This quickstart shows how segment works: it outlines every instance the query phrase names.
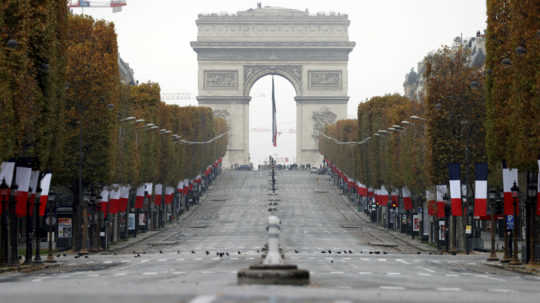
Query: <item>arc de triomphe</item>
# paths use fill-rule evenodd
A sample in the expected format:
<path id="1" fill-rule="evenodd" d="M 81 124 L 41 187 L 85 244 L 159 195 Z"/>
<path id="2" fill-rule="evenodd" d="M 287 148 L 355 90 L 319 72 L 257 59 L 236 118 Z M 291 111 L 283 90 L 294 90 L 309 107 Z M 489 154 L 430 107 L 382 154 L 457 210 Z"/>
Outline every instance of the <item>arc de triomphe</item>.
<path id="1" fill-rule="evenodd" d="M 349 41 L 348 34 L 349 19 L 347 15 L 335 14 L 323 14 L 311 15 L 307 12 L 297 10 L 271 7 L 261 7 L 229 15 L 218 14 L 200 15 L 197 20 L 198 32 L 197 41 L 190 43 L 198 55 L 198 77 L 199 95 L 197 99 L 200 105 L 211 107 L 217 115 L 224 117 L 228 122 L 230 129 L 228 150 L 224 160 L 225 165 L 238 164 L 247 164 L 249 160 L 249 115 L 250 89 L 257 80 L 266 75 L 279 75 L 290 81 L 296 92 L 297 147 L 296 158 L 298 164 L 319 164 L 322 158 L 318 150 L 318 133 L 325 125 L 347 117 L 347 102 L 348 56 L 356 43 Z"/>

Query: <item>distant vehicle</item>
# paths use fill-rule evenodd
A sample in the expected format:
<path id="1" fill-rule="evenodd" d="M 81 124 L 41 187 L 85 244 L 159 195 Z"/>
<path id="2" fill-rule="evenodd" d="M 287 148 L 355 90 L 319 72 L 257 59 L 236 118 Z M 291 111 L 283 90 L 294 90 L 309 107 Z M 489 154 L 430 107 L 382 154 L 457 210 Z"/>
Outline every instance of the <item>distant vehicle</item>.
<path id="1" fill-rule="evenodd" d="M 319 174 L 319 169 L 315 167 L 312 167 L 310 170 L 310 174 Z"/>
<path id="2" fill-rule="evenodd" d="M 322 175 L 327 174 L 328 170 L 327 167 L 323 167 L 319 169 L 318 170 L 317 174 Z"/>
<path id="3" fill-rule="evenodd" d="M 252 170 L 252 166 L 250 165 L 239 165 L 237 169 L 238 170 L 243 170 L 250 171 Z"/>

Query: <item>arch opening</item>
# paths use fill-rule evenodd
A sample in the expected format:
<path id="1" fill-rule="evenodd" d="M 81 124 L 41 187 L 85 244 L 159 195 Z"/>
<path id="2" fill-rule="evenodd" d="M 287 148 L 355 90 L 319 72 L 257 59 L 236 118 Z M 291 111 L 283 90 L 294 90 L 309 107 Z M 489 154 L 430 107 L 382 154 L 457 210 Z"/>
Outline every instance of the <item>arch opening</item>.
<path id="1" fill-rule="evenodd" d="M 268 156 L 271 155 L 276 159 L 278 164 L 284 164 L 288 165 L 296 162 L 296 147 L 297 143 L 296 132 L 297 123 L 296 118 L 296 103 L 294 99 L 297 93 L 292 81 L 278 74 L 274 74 L 274 81 L 276 108 L 276 117 L 278 133 L 277 140 L 277 147 L 272 146 L 272 74 L 268 73 L 259 77 L 249 88 L 248 94 L 251 98 L 249 109 L 249 153 L 250 161 L 256 169 L 259 165 L 263 165 L 268 160 Z"/>

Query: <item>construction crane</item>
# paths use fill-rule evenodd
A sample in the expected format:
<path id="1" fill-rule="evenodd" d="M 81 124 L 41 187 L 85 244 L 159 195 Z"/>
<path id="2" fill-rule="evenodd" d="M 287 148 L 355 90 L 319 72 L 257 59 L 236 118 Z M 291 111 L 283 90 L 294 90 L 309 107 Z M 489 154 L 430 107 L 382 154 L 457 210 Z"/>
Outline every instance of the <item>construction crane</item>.
<path id="1" fill-rule="evenodd" d="M 74 1 L 70 1 L 68 5 L 69 8 L 80 8 L 84 9 L 85 8 L 112 8 L 112 12 L 114 13 L 121 12 L 122 8 L 122 7 L 127 5 L 127 1 L 123 0 L 98 1 L 81 0 L 78 0 Z"/>

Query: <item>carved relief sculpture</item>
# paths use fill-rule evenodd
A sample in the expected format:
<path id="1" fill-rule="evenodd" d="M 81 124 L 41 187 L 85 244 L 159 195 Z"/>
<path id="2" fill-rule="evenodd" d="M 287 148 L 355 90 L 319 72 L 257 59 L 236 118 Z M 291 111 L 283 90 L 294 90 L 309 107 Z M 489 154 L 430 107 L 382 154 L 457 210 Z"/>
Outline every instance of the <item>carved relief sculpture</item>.
<path id="1" fill-rule="evenodd" d="M 336 121 L 337 115 L 331 111 L 328 107 L 323 107 L 318 111 L 314 111 L 312 115 L 313 123 L 313 135 L 312 135 L 315 141 L 318 141 L 319 135 L 320 132 L 323 131 L 326 125 L 334 123 Z"/>
<path id="2" fill-rule="evenodd" d="M 342 71 L 309 71 L 309 87 L 319 89 L 342 89 Z"/>
<path id="3" fill-rule="evenodd" d="M 219 71 L 204 71 L 204 89 L 236 89 L 238 86 L 238 71 L 232 70 L 225 70 Z"/>

